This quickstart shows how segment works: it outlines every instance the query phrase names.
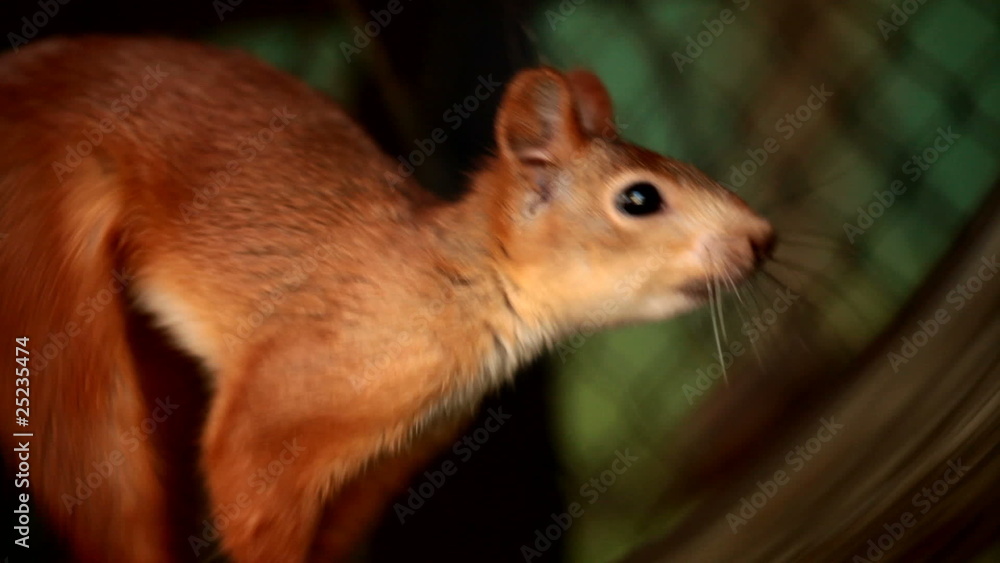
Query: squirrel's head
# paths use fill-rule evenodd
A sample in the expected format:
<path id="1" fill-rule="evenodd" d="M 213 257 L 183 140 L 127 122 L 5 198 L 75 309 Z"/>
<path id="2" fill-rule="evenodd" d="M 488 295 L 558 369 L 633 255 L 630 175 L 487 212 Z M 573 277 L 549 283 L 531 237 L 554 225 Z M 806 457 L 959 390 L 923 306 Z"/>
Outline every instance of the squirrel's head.
<path id="1" fill-rule="evenodd" d="M 520 72 L 506 89 L 496 121 L 497 157 L 476 180 L 494 197 L 493 233 L 498 243 L 497 262 L 521 299 L 541 316 L 573 327 L 588 322 L 609 325 L 668 318 L 705 301 L 709 284 L 731 285 L 745 280 L 770 253 L 775 235 L 770 223 L 755 213 L 745 202 L 694 167 L 623 141 L 614 117 L 610 97 L 597 76 L 583 70 L 564 74 L 547 67 Z"/>

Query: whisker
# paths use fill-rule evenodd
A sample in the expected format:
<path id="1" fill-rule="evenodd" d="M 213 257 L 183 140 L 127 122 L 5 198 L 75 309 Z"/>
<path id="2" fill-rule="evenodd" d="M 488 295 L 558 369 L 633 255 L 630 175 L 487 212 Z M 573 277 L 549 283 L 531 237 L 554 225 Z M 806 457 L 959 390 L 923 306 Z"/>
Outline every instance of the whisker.
<path id="1" fill-rule="evenodd" d="M 759 271 L 765 278 L 771 281 L 779 287 L 779 289 L 785 290 L 790 292 L 793 290 L 787 284 L 778 278 L 771 272 L 767 271 L 764 267 L 760 267 Z"/>
<path id="2" fill-rule="evenodd" d="M 721 341 L 719 335 L 719 329 L 716 314 L 715 296 L 713 290 L 713 286 L 711 282 L 706 279 L 706 285 L 709 295 L 710 309 L 716 345 L 720 366 L 721 367 L 726 385 L 728 386 L 728 377 L 726 372 L 726 368 L 722 353 Z"/>
<path id="3" fill-rule="evenodd" d="M 762 265 L 757 272 L 758 274 L 757 279 L 769 282 L 773 285 L 777 286 L 777 290 L 786 290 L 791 291 L 791 289 L 785 284 L 776 278 L 774 276 L 772 273 L 767 271 Z"/>
<path id="4" fill-rule="evenodd" d="M 818 312 L 822 310 L 821 307 L 801 291 L 796 291 L 779 278 L 773 273 L 762 267 L 759 271 L 764 277 L 766 279 L 770 281 L 780 289 L 794 294 L 798 298 L 803 299 L 810 308 Z"/>
<path id="5" fill-rule="evenodd" d="M 761 312 L 761 305 L 758 296 L 759 288 L 756 283 L 756 276 L 749 279 L 747 284 L 743 284 L 746 288 L 749 299 L 748 300 L 752 306 L 753 310 L 753 314 L 755 317 L 759 317 Z"/>
<path id="6" fill-rule="evenodd" d="M 732 277 L 728 272 L 723 272 L 726 278 L 726 282 L 736 296 L 738 300 L 741 305 L 745 305 L 736 285 Z"/>
<path id="7" fill-rule="evenodd" d="M 715 287 L 715 293 L 717 301 L 717 310 L 719 314 L 719 319 L 723 340 L 728 344 L 728 337 L 724 320 L 723 301 L 722 303 L 723 292 L 720 287 L 718 279 L 713 280 Z"/>
<path id="8" fill-rule="evenodd" d="M 767 302 L 764 294 L 763 281 L 766 280 L 772 283 L 777 283 L 780 289 L 788 289 L 780 283 L 769 277 L 767 272 L 762 269 L 764 268 L 759 268 L 756 275 L 751 280 L 756 293 L 751 293 L 759 308 L 756 315 L 757 320 L 765 320 L 765 314 L 768 310 L 772 310 L 770 304 Z M 761 338 L 766 338 L 773 339 L 775 335 L 773 330 L 760 331 Z M 758 300 L 758 293 L 763 301 Z"/>
<path id="9" fill-rule="evenodd" d="M 780 234 L 781 238 L 792 237 L 800 239 L 818 240 L 830 243 L 842 244 L 841 240 L 826 234 L 822 234 L 806 230 L 797 230 L 783 230 Z"/>
<path id="10" fill-rule="evenodd" d="M 791 236 L 783 236 L 778 246 L 796 246 L 809 248 L 811 249 L 826 250 L 838 252 L 857 253 L 857 249 L 852 246 L 846 246 L 830 241 L 812 240 L 803 238 L 799 238 Z"/>
<path id="11" fill-rule="evenodd" d="M 737 286 L 731 275 L 727 272 L 725 272 L 728 284 L 736 296 L 740 306 L 736 308 L 739 316 L 744 325 L 750 324 L 743 312 L 745 308 L 749 315 L 749 310 L 746 303 L 743 299 L 740 287 Z M 756 346 L 756 341 L 751 339 L 750 344 L 755 356 L 758 365 L 763 371 L 764 367 L 759 352 Z"/>
<path id="12" fill-rule="evenodd" d="M 807 278 L 809 282 L 817 284 L 825 290 L 829 294 L 840 300 L 845 304 L 861 319 L 869 323 L 874 323 L 873 319 L 862 311 L 863 310 L 838 287 L 818 272 L 784 260 L 776 260 L 772 258 L 769 262 L 793 272 L 798 272 Z M 815 306 L 811 301 L 811 305 Z"/>
<path id="13" fill-rule="evenodd" d="M 789 273 L 793 273 L 799 276 L 805 276 L 807 281 L 811 281 L 816 277 L 824 275 L 823 271 L 809 268 L 805 265 L 796 263 L 789 260 L 773 257 L 768 262 L 782 267 L 789 271 Z"/>
<path id="14" fill-rule="evenodd" d="M 772 258 L 771 261 L 775 264 L 783 267 L 787 269 L 789 274 L 795 276 L 796 280 L 803 286 L 807 286 L 810 281 L 810 278 L 806 277 L 806 268 L 797 268 L 787 265 L 787 263 L 778 259 Z"/>
<path id="15" fill-rule="evenodd" d="M 808 230 L 794 229 L 796 230 L 782 230 L 779 239 L 779 248 L 785 243 L 792 245 L 805 246 L 811 248 L 822 248 L 836 251 L 852 257 L 856 257 L 860 255 L 860 248 L 847 242 L 842 238 L 823 233 L 812 232 Z"/>
<path id="16" fill-rule="evenodd" d="M 826 240 L 832 242 L 842 240 L 838 237 L 834 237 L 830 233 L 799 228 L 795 228 L 794 230 L 790 230 L 786 229 L 781 231 L 781 236 L 791 235 Z"/>
<path id="17" fill-rule="evenodd" d="M 765 278 L 787 291 L 791 292 L 793 290 L 779 278 L 772 273 L 767 271 L 762 268 L 761 271 Z M 811 354 L 814 352 L 809 345 L 804 341 L 798 331 L 784 331 L 790 334 L 799 341 L 803 348 Z M 819 311 L 819 307 L 807 297 L 803 295 L 796 294 L 806 302 L 812 309 Z"/>

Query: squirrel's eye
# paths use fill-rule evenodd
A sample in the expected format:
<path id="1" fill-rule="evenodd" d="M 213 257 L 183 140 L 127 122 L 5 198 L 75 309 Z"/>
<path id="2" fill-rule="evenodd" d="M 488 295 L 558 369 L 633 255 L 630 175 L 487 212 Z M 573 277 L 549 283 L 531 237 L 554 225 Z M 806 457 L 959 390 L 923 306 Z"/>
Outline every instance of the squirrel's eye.
<path id="1" fill-rule="evenodd" d="M 638 182 L 628 186 L 619 193 L 616 199 L 617 208 L 623 213 L 634 216 L 642 216 L 652 214 L 663 210 L 663 200 L 658 190 L 653 184 L 646 182 Z"/>

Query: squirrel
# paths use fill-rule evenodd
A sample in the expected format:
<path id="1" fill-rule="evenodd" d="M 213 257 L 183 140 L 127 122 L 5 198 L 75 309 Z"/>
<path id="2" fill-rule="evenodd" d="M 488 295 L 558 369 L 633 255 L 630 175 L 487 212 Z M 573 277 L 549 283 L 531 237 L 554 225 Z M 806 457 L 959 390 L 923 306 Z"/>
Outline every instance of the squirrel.
<path id="1" fill-rule="evenodd" d="M 149 415 L 124 317 L 132 308 L 149 315 L 205 372 L 212 397 L 200 436 L 201 468 L 211 510 L 242 507 L 219 531 L 221 548 L 235 562 L 307 561 L 326 503 L 370 463 L 406 449 L 409 444 L 511 377 L 516 368 L 601 314 L 605 327 L 668 319 L 705 303 L 713 280 L 742 281 L 770 256 L 775 240 L 774 228 L 737 196 L 693 166 L 626 142 L 616 126 L 609 94 L 596 74 L 541 67 L 522 70 L 505 85 L 495 120 L 495 150 L 471 173 L 467 191 L 455 201 L 437 197 L 416 183 L 337 104 L 297 79 L 240 52 L 174 39 L 87 36 L 40 40 L 0 59 L 0 233 L 0 333 L 7 344 L 27 336 L 33 365 L 30 423 L 38 451 L 32 496 L 80 560 L 167 561 L 165 499 L 169 495 L 158 477 L 161 459 L 150 442 L 142 442 L 86 502 L 67 510 L 62 496 L 93 463 L 118 446 L 120 434 Z M 282 475 L 258 489 L 248 489 L 248 477 L 277 459 L 284 464 Z M 4 369 L 5 396 L 14 396 L 14 370 Z M 69 333 L 65 346 L 47 347 L 52 333 Z M 19 428 L 5 420 L 7 447 Z"/>

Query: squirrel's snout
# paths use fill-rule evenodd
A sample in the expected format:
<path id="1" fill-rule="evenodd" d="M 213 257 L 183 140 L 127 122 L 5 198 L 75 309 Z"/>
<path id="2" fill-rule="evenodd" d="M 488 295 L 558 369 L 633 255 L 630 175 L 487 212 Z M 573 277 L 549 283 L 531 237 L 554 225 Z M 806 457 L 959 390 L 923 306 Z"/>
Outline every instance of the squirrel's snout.
<path id="1" fill-rule="evenodd" d="M 771 258 L 776 242 L 775 230 L 765 219 L 757 219 L 741 228 L 735 228 L 726 232 L 709 234 L 699 237 L 696 247 L 696 252 L 709 278 L 721 277 L 736 280 L 741 280 L 748 276 L 765 261 Z"/>
<path id="2" fill-rule="evenodd" d="M 776 244 L 776 236 L 773 227 L 767 221 L 763 221 L 762 227 L 757 231 L 748 235 L 748 240 L 754 256 L 754 266 L 757 267 L 773 256 L 774 248 Z"/>

